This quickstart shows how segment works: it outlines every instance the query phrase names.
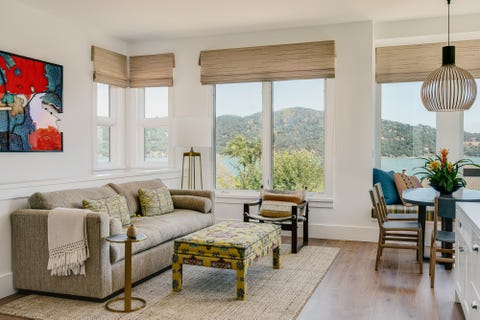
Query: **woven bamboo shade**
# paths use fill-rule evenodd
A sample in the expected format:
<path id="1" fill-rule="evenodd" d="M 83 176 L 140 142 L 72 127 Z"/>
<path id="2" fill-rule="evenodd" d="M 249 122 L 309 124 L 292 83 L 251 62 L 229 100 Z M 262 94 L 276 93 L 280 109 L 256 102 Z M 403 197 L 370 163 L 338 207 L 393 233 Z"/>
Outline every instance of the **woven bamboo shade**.
<path id="1" fill-rule="evenodd" d="M 174 53 L 167 53 L 165 54 L 160 54 L 140 56 L 133 56 L 129 58 L 130 72 L 130 87 L 134 88 L 141 87 L 173 86 L 173 69 L 175 66 Z"/>
<path id="2" fill-rule="evenodd" d="M 94 46 L 91 46 L 91 59 L 93 62 L 94 67 L 93 78 L 94 81 L 116 86 L 121 87 L 128 87 L 128 78 L 127 57 L 118 53 Z"/>
<path id="3" fill-rule="evenodd" d="M 437 69 L 442 64 L 442 48 L 446 43 L 433 43 L 431 44 L 407 45 L 376 48 L 376 79 L 377 83 L 401 82 L 416 81 L 424 81 L 430 73 Z M 480 77 L 480 40 L 455 41 L 452 44 L 456 46 L 456 63 L 463 68 L 467 70 L 476 78 Z"/>
<path id="4" fill-rule="evenodd" d="M 333 78 L 335 74 L 335 41 L 321 41 L 319 42 L 311 42 L 240 48 L 215 50 L 201 51 L 199 62 L 201 66 L 201 84 L 228 83 L 262 81 L 304 79 L 319 78 Z"/>

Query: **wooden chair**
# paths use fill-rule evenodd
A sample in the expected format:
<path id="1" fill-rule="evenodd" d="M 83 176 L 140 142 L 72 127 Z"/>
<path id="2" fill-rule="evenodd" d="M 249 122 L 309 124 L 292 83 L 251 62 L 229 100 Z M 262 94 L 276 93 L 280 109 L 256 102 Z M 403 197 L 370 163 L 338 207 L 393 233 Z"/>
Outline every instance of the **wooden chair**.
<path id="1" fill-rule="evenodd" d="M 417 250 L 417 260 L 419 264 L 419 270 L 422 275 L 423 271 L 423 260 L 422 237 L 422 228 L 420 223 L 412 221 L 389 221 L 386 216 L 386 211 L 376 191 L 374 190 L 369 190 L 372 204 L 376 213 L 379 226 L 379 234 L 375 267 L 375 270 L 378 270 L 379 261 L 383 253 L 383 248 L 410 249 Z M 403 243 L 410 242 L 416 243 L 413 245 L 408 245 Z"/>
<path id="2" fill-rule="evenodd" d="M 307 200 L 305 200 L 300 204 L 292 206 L 291 216 L 287 217 L 277 218 L 264 217 L 259 214 L 254 214 L 250 212 L 250 208 L 256 206 L 261 207 L 262 199 L 256 201 L 251 203 L 244 203 L 244 222 L 249 222 L 252 220 L 261 223 L 271 223 L 280 225 L 282 230 L 286 230 L 291 231 L 291 253 L 297 253 L 303 246 L 308 245 L 308 232 L 309 210 L 309 204 Z M 298 236 L 298 229 L 300 225 L 302 225 L 303 233 L 303 237 L 302 241 L 299 241 Z"/>
<path id="3" fill-rule="evenodd" d="M 436 197 L 434 204 L 434 212 L 433 229 L 431 237 L 430 260 L 430 265 L 429 272 L 430 276 L 431 288 L 434 288 L 436 263 L 438 262 L 455 264 L 455 256 L 454 258 L 455 251 L 454 247 L 455 239 L 455 232 L 453 231 L 438 230 L 438 226 L 439 218 L 444 219 L 455 219 L 455 201 L 447 198 Z M 441 252 L 443 256 L 437 256 L 437 252 Z M 438 246 L 437 242 L 441 242 L 443 246 Z"/>
<path id="4" fill-rule="evenodd" d="M 398 213 L 388 213 L 387 206 L 383 192 L 382 188 L 380 183 L 375 183 L 374 188 L 377 194 L 378 195 L 382 205 L 382 210 L 384 210 L 387 218 L 389 220 L 413 221 L 418 221 L 418 214 L 416 213 L 404 213 L 406 214 Z"/>

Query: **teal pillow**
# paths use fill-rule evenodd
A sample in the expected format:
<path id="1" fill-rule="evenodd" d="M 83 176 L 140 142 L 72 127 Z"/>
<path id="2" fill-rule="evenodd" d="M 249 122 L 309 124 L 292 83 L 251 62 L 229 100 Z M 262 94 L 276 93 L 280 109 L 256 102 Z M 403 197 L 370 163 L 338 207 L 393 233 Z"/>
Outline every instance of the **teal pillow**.
<path id="1" fill-rule="evenodd" d="M 380 183 L 385 197 L 386 204 L 396 204 L 400 203 L 400 198 L 398 194 L 394 179 L 394 171 L 387 172 L 381 169 L 373 168 L 373 184 Z"/>

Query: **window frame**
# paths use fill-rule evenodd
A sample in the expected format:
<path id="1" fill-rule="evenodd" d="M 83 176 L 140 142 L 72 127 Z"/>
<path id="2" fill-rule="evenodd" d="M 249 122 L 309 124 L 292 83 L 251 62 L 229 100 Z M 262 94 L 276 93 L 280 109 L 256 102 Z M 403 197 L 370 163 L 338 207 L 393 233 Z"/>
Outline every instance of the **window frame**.
<path id="1" fill-rule="evenodd" d="M 125 147 L 124 128 L 125 118 L 124 114 L 125 106 L 125 88 L 118 87 L 107 84 L 109 87 L 109 116 L 97 116 L 97 82 L 93 82 L 93 100 L 94 110 L 93 115 L 94 119 L 93 134 L 93 166 L 95 171 L 102 170 L 112 170 L 125 168 Z M 97 131 L 98 126 L 104 126 L 109 127 L 110 133 L 110 140 L 109 144 L 110 150 L 110 161 L 106 162 L 98 162 L 97 155 L 98 150 Z"/>
<path id="2" fill-rule="evenodd" d="M 129 140 L 132 147 L 129 153 L 131 156 L 131 166 L 137 168 L 164 168 L 173 166 L 173 148 L 171 127 L 173 129 L 173 87 L 168 87 L 168 114 L 166 117 L 152 118 L 145 118 L 145 88 L 131 88 L 130 91 L 132 98 L 132 105 L 135 106 L 133 118 L 136 121 L 131 121 L 129 130 L 134 138 Z M 144 142 L 145 137 L 144 133 L 146 128 L 166 128 L 168 133 L 167 160 L 149 161 L 145 161 L 145 146 Z"/>
<path id="3" fill-rule="evenodd" d="M 334 194 L 334 123 L 334 103 L 335 97 L 334 78 L 324 78 L 325 84 L 324 137 L 324 192 L 308 192 L 308 196 L 311 201 L 312 207 L 332 207 Z M 273 81 L 262 81 L 262 132 L 262 182 L 265 188 L 272 188 L 273 164 L 273 137 L 271 133 L 273 128 Z M 213 184 L 217 193 L 221 197 L 245 197 L 249 198 L 258 196 L 258 190 L 232 190 L 216 189 L 216 147 L 215 143 L 216 131 L 216 85 L 211 85 L 212 95 L 213 123 L 212 130 L 213 144 L 212 158 L 213 178 Z"/>

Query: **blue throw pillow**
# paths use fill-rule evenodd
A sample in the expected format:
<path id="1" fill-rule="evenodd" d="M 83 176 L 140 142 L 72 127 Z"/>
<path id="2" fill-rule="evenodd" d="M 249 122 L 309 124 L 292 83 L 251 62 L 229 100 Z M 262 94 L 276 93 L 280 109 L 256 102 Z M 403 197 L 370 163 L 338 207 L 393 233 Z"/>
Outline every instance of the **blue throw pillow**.
<path id="1" fill-rule="evenodd" d="M 373 184 L 380 182 L 385 198 L 386 204 L 395 204 L 400 203 L 400 199 L 395 185 L 394 178 L 394 171 L 387 172 L 380 169 L 374 168 L 373 171 Z"/>

